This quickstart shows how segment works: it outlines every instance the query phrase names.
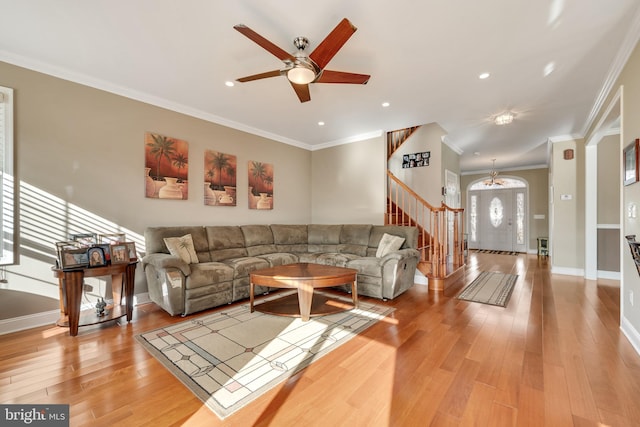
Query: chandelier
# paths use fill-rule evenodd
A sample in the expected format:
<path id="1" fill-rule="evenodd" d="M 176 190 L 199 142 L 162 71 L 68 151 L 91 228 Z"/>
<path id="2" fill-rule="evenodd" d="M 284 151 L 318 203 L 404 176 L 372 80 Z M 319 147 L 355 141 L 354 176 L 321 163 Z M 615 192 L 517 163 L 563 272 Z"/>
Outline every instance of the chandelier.
<path id="1" fill-rule="evenodd" d="M 485 186 L 503 185 L 504 183 L 502 179 L 497 178 L 497 177 L 499 173 L 495 168 L 495 163 L 496 159 L 492 159 L 493 164 L 492 167 L 491 171 L 489 173 L 489 178 L 484 181 Z"/>

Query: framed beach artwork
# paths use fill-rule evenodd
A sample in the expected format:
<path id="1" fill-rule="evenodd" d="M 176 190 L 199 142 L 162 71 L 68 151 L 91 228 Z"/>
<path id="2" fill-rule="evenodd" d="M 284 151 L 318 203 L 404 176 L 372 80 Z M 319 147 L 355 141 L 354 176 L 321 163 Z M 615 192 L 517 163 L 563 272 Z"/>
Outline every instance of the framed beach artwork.
<path id="1" fill-rule="evenodd" d="M 150 198 L 184 200 L 188 199 L 188 142 L 183 140 L 154 133 L 146 132 L 144 137 L 145 155 L 145 197 Z"/>
<path id="2" fill-rule="evenodd" d="M 237 156 L 212 150 L 205 150 L 204 157 L 204 204 L 208 206 L 236 206 L 236 192 Z"/>
<path id="3" fill-rule="evenodd" d="M 249 185 L 248 198 L 248 203 L 249 209 L 269 210 L 273 209 L 274 168 L 272 164 L 255 161 L 248 161 L 248 181 Z"/>

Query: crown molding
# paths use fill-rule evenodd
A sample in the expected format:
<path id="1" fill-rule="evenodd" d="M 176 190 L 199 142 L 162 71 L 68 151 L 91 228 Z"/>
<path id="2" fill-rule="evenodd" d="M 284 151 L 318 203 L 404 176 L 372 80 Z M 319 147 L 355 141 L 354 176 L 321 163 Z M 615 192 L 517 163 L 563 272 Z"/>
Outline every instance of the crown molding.
<path id="1" fill-rule="evenodd" d="M 461 149 L 459 147 L 455 146 L 451 140 L 448 135 L 444 135 L 442 136 L 441 137 L 441 142 L 443 143 L 456 153 L 456 154 L 461 155 L 465 152 Z"/>
<path id="2" fill-rule="evenodd" d="M 374 131 L 345 138 L 324 143 L 317 145 L 312 146 L 309 148 L 311 151 L 315 151 L 332 147 L 357 142 L 382 136 L 385 133 L 381 130 L 376 130 Z"/>
<path id="3" fill-rule="evenodd" d="M 461 172 L 460 175 L 464 176 L 468 175 L 487 174 L 494 170 L 500 172 L 512 172 L 528 170 L 539 169 L 547 169 L 550 167 L 546 164 L 539 164 L 535 165 L 530 165 L 519 167 L 510 167 L 504 168 L 488 169 L 469 171 Z"/>
<path id="4" fill-rule="evenodd" d="M 582 130 L 582 134 L 586 134 L 591 127 L 599 112 L 602 108 L 606 100 L 610 94 L 614 84 L 618 80 L 619 76 L 622 71 L 635 47 L 640 39 L 640 8 L 638 8 L 632 22 L 629 30 L 614 60 L 607 76 L 599 93 L 594 102 L 594 104 Z"/>
<path id="5" fill-rule="evenodd" d="M 550 137 L 548 139 L 550 143 L 557 143 L 571 141 L 579 140 L 584 138 L 584 134 L 568 134 L 564 135 L 561 135 Z"/>
<path id="6" fill-rule="evenodd" d="M 67 69 L 13 54 L 0 49 L 0 61 L 72 82 L 101 90 L 172 111 L 213 123 L 297 147 L 308 150 L 312 149 L 311 145 L 279 135 L 275 134 L 234 121 L 196 109 L 159 97 L 118 85 L 80 73 L 73 72 Z"/>

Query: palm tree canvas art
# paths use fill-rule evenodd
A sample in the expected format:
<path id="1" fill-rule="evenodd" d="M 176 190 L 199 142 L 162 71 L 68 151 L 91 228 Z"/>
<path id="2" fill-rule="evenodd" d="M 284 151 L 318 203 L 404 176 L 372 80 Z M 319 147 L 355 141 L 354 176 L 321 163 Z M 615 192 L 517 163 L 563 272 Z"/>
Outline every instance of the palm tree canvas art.
<path id="1" fill-rule="evenodd" d="M 204 184 L 205 188 L 204 195 L 204 204 L 211 206 L 236 206 L 236 181 L 237 159 L 235 155 L 228 154 L 212 150 L 205 150 L 204 159 Z"/>
<path id="2" fill-rule="evenodd" d="M 145 177 L 146 197 L 151 198 L 177 199 L 184 200 L 188 199 L 188 142 L 186 141 L 149 132 L 146 132 L 144 137 L 145 147 Z"/>
<path id="3" fill-rule="evenodd" d="M 273 179 L 274 173 L 272 164 L 255 161 L 249 161 L 248 166 L 249 200 L 249 209 L 263 209 L 268 210 L 273 209 L 273 187 L 274 183 Z"/>

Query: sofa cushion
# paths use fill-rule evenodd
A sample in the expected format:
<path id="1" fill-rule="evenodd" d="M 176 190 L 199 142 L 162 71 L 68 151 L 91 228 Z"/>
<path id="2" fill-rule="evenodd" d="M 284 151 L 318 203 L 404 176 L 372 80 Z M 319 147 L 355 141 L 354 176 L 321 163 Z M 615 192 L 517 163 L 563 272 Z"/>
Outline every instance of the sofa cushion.
<path id="1" fill-rule="evenodd" d="M 193 289 L 210 285 L 213 283 L 220 283 L 227 282 L 231 283 L 234 277 L 234 273 L 233 268 L 223 263 L 217 262 L 209 262 L 205 263 L 201 263 L 191 266 L 191 273 L 187 278 L 185 287 L 188 289 Z"/>
<path id="2" fill-rule="evenodd" d="M 371 232 L 367 252 L 367 256 L 371 257 L 375 256 L 384 233 L 406 238 L 400 249 L 409 248 L 417 249 L 418 233 L 418 229 L 415 227 L 410 227 L 387 225 L 373 225 Z"/>
<path id="3" fill-rule="evenodd" d="M 209 246 L 211 261 L 223 261 L 229 259 L 238 258 L 247 256 L 247 252 L 244 241 L 244 236 L 239 226 L 207 226 L 205 228 Z"/>
<path id="4" fill-rule="evenodd" d="M 306 253 L 308 250 L 308 229 L 307 225 L 292 225 L 272 224 L 270 227 L 272 231 L 275 244 L 278 252 L 293 253 L 297 254 L 302 253 Z"/>
<path id="5" fill-rule="evenodd" d="M 389 253 L 399 250 L 404 242 L 405 238 L 384 233 L 380 241 L 378 248 L 376 252 L 376 257 L 382 257 Z"/>
<path id="6" fill-rule="evenodd" d="M 265 268 L 269 268 L 270 266 L 268 261 L 264 259 L 256 257 L 243 257 L 237 258 L 224 260 L 225 264 L 233 268 L 234 272 L 234 279 L 239 278 L 247 277 L 252 271 Z"/>
<path id="7" fill-rule="evenodd" d="M 199 262 L 197 255 L 194 248 L 193 240 L 191 234 L 187 234 L 180 237 L 167 237 L 163 239 L 165 244 L 171 255 L 178 257 L 188 264 L 194 264 Z"/>
<path id="8" fill-rule="evenodd" d="M 362 257 L 355 259 L 351 260 L 347 263 L 346 267 L 356 269 L 359 274 L 375 277 L 381 277 L 382 275 L 381 259 L 377 257 Z"/>
<path id="9" fill-rule="evenodd" d="M 325 253 L 329 252 L 336 253 L 338 252 L 338 246 L 340 243 L 340 236 L 342 225 L 328 225 L 310 224 L 308 227 L 308 245 L 309 243 L 308 251 L 311 253 L 315 253 L 320 252 Z"/>
<path id="10" fill-rule="evenodd" d="M 209 250 L 209 244 L 204 227 L 200 226 L 168 226 L 166 227 L 150 227 L 146 228 L 144 233 L 146 250 L 146 254 L 161 253 L 169 254 L 170 252 L 166 246 L 163 238 L 179 237 L 190 234 L 192 238 L 194 249 L 198 257 L 199 262 L 206 262 L 211 261 Z"/>
<path id="11" fill-rule="evenodd" d="M 367 256 L 367 249 L 372 225 L 364 224 L 347 224 L 342 226 L 340 237 L 340 244 L 338 247 L 338 252 L 343 253 L 348 253 L 363 256 Z"/>
<path id="12" fill-rule="evenodd" d="M 274 243 L 272 229 L 267 225 L 245 225 L 240 227 L 244 237 L 246 249 L 249 256 L 256 256 L 278 252 Z"/>
<path id="13" fill-rule="evenodd" d="M 268 261 L 270 267 L 291 264 L 299 262 L 299 256 L 295 254 L 289 253 L 283 253 L 277 252 L 275 253 L 259 255 L 256 257 L 264 259 Z"/>
<path id="14" fill-rule="evenodd" d="M 352 254 L 342 253 L 336 253 L 316 252 L 318 253 L 301 254 L 299 262 L 303 262 L 335 266 L 341 267 L 345 267 L 351 260 L 359 258 L 358 256 Z"/>

